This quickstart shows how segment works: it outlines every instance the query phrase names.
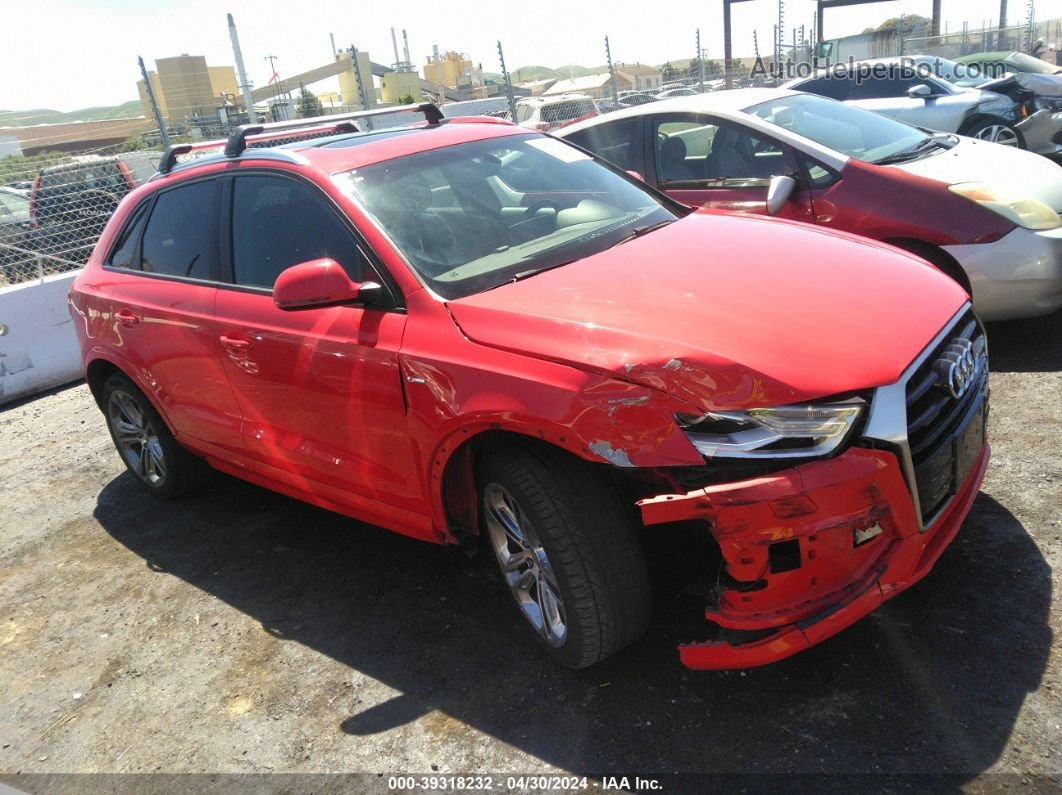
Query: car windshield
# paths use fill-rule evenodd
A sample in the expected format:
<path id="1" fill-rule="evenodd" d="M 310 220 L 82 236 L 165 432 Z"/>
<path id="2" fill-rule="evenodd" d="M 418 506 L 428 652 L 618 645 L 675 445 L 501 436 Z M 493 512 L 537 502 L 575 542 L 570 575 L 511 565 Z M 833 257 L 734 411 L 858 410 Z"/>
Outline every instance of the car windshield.
<path id="1" fill-rule="evenodd" d="M 624 240 L 677 218 L 678 209 L 564 142 L 537 134 L 508 136 L 435 149 L 334 175 L 335 182 L 362 206 L 429 287 L 448 300 L 476 293 L 593 255 Z"/>
<path id="2" fill-rule="evenodd" d="M 1025 72 L 1043 74 L 1059 74 L 1062 70 L 1059 66 L 1052 65 L 1038 58 L 1032 56 L 1025 53 L 1016 52 L 1006 58 L 1005 63 L 1010 64 L 1017 70 Z"/>
<path id="3" fill-rule="evenodd" d="M 994 69 L 986 69 L 984 64 L 960 63 L 942 58 L 934 58 L 926 62 L 937 76 L 955 85 L 962 87 L 980 87 L 1004 75 L 996 74 Z"/>
<path id="4" fill-rule="evenodd" d="M 867 162 L 878 162 L 917 151 L 927 137 L 925 132 L 888 117 L 819 96 L 799 94 L 777 98 L 746 109 L 745 112 L 850 157 Z"/>

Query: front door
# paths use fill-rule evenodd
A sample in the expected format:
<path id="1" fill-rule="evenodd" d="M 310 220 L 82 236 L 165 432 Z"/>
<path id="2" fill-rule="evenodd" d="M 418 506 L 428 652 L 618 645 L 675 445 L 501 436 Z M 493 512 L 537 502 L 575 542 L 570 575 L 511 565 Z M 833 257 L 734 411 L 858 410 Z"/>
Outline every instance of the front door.
<path id="1" fill-rule="evenodd" d="M 280 272 L 300 262 L 328 256 L 340 263 L 355 282 L 382 281 L 358 240 L 326 196 L 307 183 L 292 177 L 259 172 L 236 175 L 231 181 L 230 288 L 219 290 L 215 311 L 221 332 L 217 342 L 244 419 L 243 432 L 247 448 L 261 474 L 327 500 L 355 507 L 358 514 L 407 531 L 414 517 L 428 515 L 408 432 L 398 359 L 405 318 L 391 295 L 374 306 L 345 306 L 283 311 L 274 305 L 270 289 Z"/>

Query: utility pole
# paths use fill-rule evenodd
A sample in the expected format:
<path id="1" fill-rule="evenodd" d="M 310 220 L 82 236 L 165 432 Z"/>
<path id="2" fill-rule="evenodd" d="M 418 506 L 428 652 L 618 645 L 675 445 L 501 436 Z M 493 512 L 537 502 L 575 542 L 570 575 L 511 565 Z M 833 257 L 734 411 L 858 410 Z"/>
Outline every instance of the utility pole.
<path id="1" fill-rule="evenodd" d="M 280 82 L 275 67 L 275 61 L 279 58 L 276 56 L 271 54 L 264 57 L 264 60 L 270 61 L 270 78 L 269 82 L 273 84 L 273 95 L 274 99 L 279 99 L 279 84 Z M 275 83 L 273 78 L 277 78 Z"/>
<path id="2" fill-rule="evenodd" d="M 608 35 L 605 35 L 605 46 L 608 69 L 609 69 L 612 92 L 612 98 L 613 102 L 618 104 L 619 101 L 618 96 L 617 83 L 616 76 L 611 57 Z"/>
<path id="3" fill-rule="evenodd" d="M 258 121 L 253 105 L 253 100 L 250 81 L 248 81 L 237 33 L 233 17 L 231 13 L 227 15 L 231 42 L 240 82 L 239 87 L 244 101 L 249 123 L 254 124 Z"/>
<path id="4" fill-rule="evenodd" d="M 363 110 L 370 110 L 369 98 L 366 87 L 362 81 L 362 76 L 358 59 L 358 51 L 352 43 L 350 50 L 361 103 Z M 371 118 L 365 118 L 364 120 L 367 130 L 372 130 L 373 127 Z"/>
<path id="5" fill-rule="evenodd" d="M 777 55 L 776 66 L 777 70 L 781 70 L 784 56 L 785 37 L 784 26 L 784 0 L 778 0 L 778 20 L 776 32 L 776 47 Z"/>
<path id="6" fill-rule="evenodd" d="M 154 114 L 156 121 L 159 126 L 162 143 L 164 147 L 168 147 L 170 143 L 166 126 L 154 94 L 153 88 L 142 57 L 138 56 L 138 61 L 140 69 L 145 85 L 146 92 Z"/>
<path id="7" fill-rule="evenodd" d="M 702 94 L 704 91 L 704 77 L 705 73 L 704 64 L 704 53 L 701 47 L 700 29 L 696 28 L 696 42 L 699 77 L 699 87 Z"/>
<path id="8" fill-rule="evenodd" d="M 502 44 L 499 39 L 497 42 L 497 47 L 502 75 L 511 118 L 515 124 L 517 121 L 515 100 L 512 89 L 511 79 L 508 71 L 505 62 Z"/>
<path id="9" fill-rule="evenodd" d="M 1006 49 L 1005 39 L 1008 16 L 1008 0 L 1001 0 L 1000 7 L 999 32 L 996 44 L 996 49 L 1002 50 Z"/>

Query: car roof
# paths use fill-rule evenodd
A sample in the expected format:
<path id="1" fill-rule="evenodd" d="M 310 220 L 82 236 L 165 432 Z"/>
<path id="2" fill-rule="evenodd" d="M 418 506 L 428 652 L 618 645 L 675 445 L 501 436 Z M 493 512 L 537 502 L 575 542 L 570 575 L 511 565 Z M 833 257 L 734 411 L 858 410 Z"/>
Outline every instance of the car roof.
<path id="1" fill-rule="evenodd" d="M 755 115 L 747 113 L 747 109 L 763 103 L 790 97 L 814 97 L 829 102 L 833 100 L 806 93 L 776 88 L 750 88 L 671 98 L 610 113 L 567 126 L 553 133 L 557 137 L 565 138 L 580 131 L 627 118 L 680 113 L 694 113 L 707 114 L 751 128 L 766 136 L 789 143 L 836 170 L 841 170 L 851 158 L 847 155 L 775 125 Z"/>
<path id="2" fill-rule="evenodd" d="M 1019 52 L 1018 51 L 996 51 L 976 53 L 956 58 L 956 62 L 979 62 L 991 60 L 1004 60 L 1018 53 Z"/>
<path id="3" fill-rule="evenodd" d="M 272 147 L 246 148 L 237 159 L 242 162 L 260 160 L 275 162 L 284 160 L 306 166 L 325 174 L 332 174 L 368 166 L 396 158 L 453 145 L 492 138 L 537 134 L 502 120 L 473 117 L 458 117 L 437 125 L 420 124 L 322 137 Z M 234 160 L 221 154 L 192 159 L 177 165 L 171 173 L 183 175 L 198 171 L 199 167 Z"/>
<path id="4" fill-rule="evenodd" d="M 745 109 L 758 104 L 794 94 L 798 92 L 775 88 L 748 88 L 667 98 L 645 105 L 636 106 L 613 112 L 605 116 L 587 120 L 567 126 L 557 133 L 561 137 L 589 127 L 623 118 L 662 113 L 710 113 L 736 119 Z"/>

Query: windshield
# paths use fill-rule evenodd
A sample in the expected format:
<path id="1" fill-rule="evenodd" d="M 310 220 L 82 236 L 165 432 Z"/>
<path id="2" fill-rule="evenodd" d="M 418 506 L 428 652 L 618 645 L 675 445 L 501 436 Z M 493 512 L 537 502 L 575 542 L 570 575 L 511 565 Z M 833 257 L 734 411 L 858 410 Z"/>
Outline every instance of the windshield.
<path id="1" fill-rule="evenodd" d="M 926 62 L 930 65 L 937 76 L 955 85 L 962 87 L 980 87 L 1004 75 L 995 73 L 1001 70 L 991 69 L 986 70 L 984 64 L 962 64 L 943 58 L 936 58 Z"/>
<path id="2" fill-rule="evenodd" d="M 872 162 L 888 159 L 905 152 L 913 152 L 927 137 L 923 131 L 881 115 L 819 96 L 801 94 L 782 97 L 748 108 L 745 112 L 759 117 L 770 123 L 855 159 Z"/>
<path id="3" fill-rule="evenodd" d="M 335 175 L 336 183 L 362 206 L 428 286 L 445 299 L 456 299 L 595 254 L 645 230 L 678 217 L 662 200 L 563 141 L 535 134 L 504 137 L 430 150 Z"/>
<path id="4" fill-rule="evenodd" d="M 1007 58 L 1005 62 L 1011 64 L 1018 70 L 1025 72 L 1044 74 L 1056 74 L 1062 71 L 1058 66 L 1054 66 L 1038 58 L 1032 56 L 1025 53 L 1015 52 Z"/>

